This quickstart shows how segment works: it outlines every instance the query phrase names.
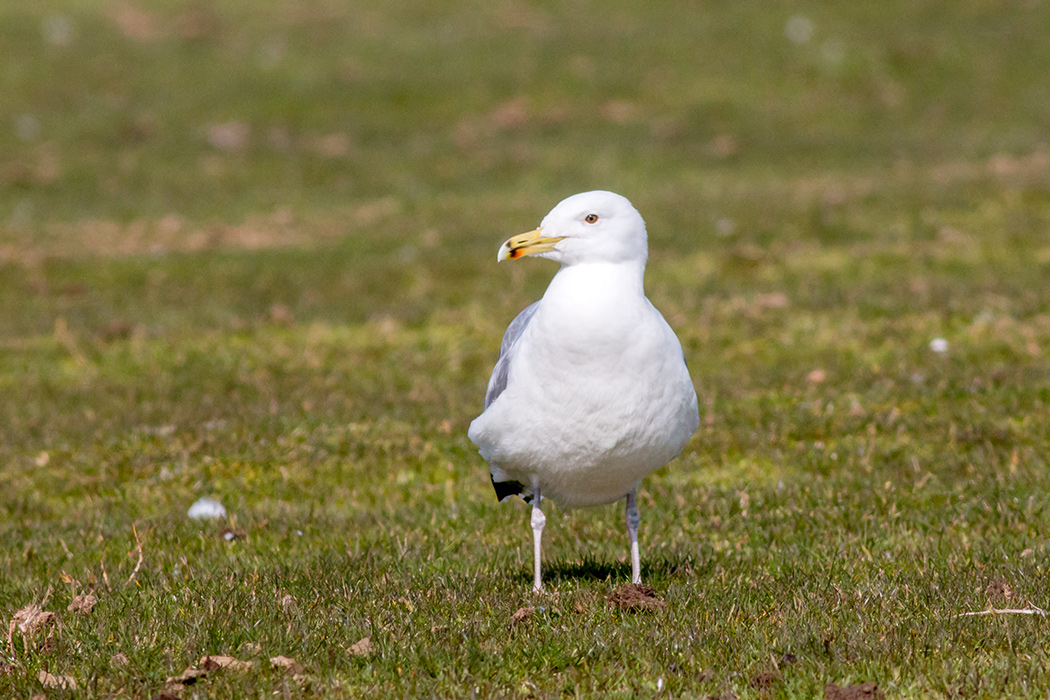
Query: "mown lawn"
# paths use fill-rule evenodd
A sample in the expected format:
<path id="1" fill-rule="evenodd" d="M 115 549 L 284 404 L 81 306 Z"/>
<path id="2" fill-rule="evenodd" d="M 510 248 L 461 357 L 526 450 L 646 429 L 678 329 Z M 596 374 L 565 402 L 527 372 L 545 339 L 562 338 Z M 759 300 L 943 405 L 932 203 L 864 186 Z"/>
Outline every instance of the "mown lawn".
<path id="1" fill-rule="evenodd" d="M 0 655 L 0 697 L 445 697 L 875 697 L 837 689 L 873 681 L 887 698 L 1042 698 L 1050 694 L 1050 620 L 1038 614 L 961 615 L 993 609 L 1050 610 L 1050 79 L 1050 4 L 1038 2 L 733 3 L 449 2 L 50 0 L 0 4 Z M 648 479 L 641 493 L 643 575 L 666 608 L 624 611 L 607 599 L 630 576 L 621 510 L 547 511 L 545 596 L 532 595 L 528 508 L 495 502 L 485 466 L 467 439 L 505 324 L 541 293 L 554 269 L 542 260 L 495 265 L 498 243 L 533 226 L 563 196 L 600 187 L 629 196 L 650 224 L 649 295 L 681 336 L 701 401 L 701 427 L 681 458 Z M 185 512 L 201 496 L 223 502 L 229 519 L 202 523 Z M 34 635 L 18 629 L 31 604 L 47 612 Z M 242 670 L 201 662 L 209 654 L 253 662 Z M 92 612 L 66 610 L 76 595 L 96 596 Z"/>

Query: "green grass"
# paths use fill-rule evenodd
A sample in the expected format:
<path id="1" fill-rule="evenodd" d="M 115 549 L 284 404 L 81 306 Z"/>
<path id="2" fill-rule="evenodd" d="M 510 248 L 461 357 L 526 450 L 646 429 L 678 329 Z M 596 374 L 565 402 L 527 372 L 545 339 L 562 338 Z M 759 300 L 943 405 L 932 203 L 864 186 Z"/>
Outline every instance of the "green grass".
<path id="1" fill-rule="evenodd" d="M 717 3 L 389 2 L 376 9 L 335 2 L 44 2 L 0 6 L 0 359 L 0 627 L 26 605 L 42 602 L 62 619 L 49 640 L 0 640 L 0 696 L 155 697 L 172 677 L 210 653 L 255 661 L 248 673 L 214 671 L 180 697 L 822 697 L 825 685 L 876 681 L 889 697 L 1045 697 L 1050 691 L 1050 620 L 1029 615 L 957 616 L 975 610 L 1050 606 L 1050 463 L 1050 153 L 1049 6 L 1045 3 Z M 483 463 L 467 439 L 506 322 L 543 291 L 553 269 L 542 261 L 495 265 L 498 243 L 533 226 L 562 196 L 602 186 L 629 196 L 651 230 L 648 293 L 681 336 L 701 401 L 701 428 L 678 461 L 646 480 L 641 493 L 643 577 L 667 604 L 666 611 L 624 613 L 605 600 L 630 574 L 620 508 L 548 512 L 545 558 L 548 594 L 531 595 L 531 535 L 522 503 L 496 504 Z M 228 523 L 189 522 L 185 510 L 201 495 L 220 499 L 231 513 Z M 794 45 L 784 27 L 796 15 L 811 19 L 812 38 Z M 268 668 L 271 655 L 291 656 L 306 669 L 295 679 Z M 94 591 L 99 604 L 88 616 L 66 611 L 73 594 Z M 42 688 L 43 671 L 76 679 L 77 692 Z M 236 133 L 225 149 L 208 143 L 223 123 Z M 350 651 L 365 636 L 374 644 L 370 656 Z"/>

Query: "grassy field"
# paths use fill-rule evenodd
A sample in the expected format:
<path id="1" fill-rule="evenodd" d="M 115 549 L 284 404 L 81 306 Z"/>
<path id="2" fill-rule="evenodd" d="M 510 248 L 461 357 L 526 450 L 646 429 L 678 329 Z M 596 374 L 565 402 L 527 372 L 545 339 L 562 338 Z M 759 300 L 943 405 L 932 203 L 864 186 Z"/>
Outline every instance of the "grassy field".
<path id="1" fill-rule="evenodd" d="M 871 681 L 889 698 L 1042 698 L 1050 694 L 1050 620 L 1040 615 L 961 613 L 1050 607 L 1050 79 L 1050 3 L 985 1 L 844 3 L 447 2 L 63 0 L 0 3 L 0 673 L 0 697 L 461 697 L 820 698 Z M 701 401 L 701 427 L 681 458 L 645 481 L 641 494 L 643 575 L 667 608 L 623 611 L 607 599 L 630 576 L 621 508 L 546 512 L 546 595 L 532 595 L 528 508 L 495 502 L 485 466 L 467 439 L 506 323 L 543 290 L 554 268 L 541 260 L 495 265 L 496 247 L 509 235 L 530 229 L 563 196 L 600 187 L 629 196 L 650 224 L 648 293 L 681 336 Z M 227 521 L 190 521 L 185 511 L 200 496 L 223 502 Z M 77 594 L 97 597 L 90 613 L 66 609 Z M 201 662 L 211 654 L 253 663 L 249 669 Z M 208 672 L 194 683 L 175 680 L 187 667 Z"/>

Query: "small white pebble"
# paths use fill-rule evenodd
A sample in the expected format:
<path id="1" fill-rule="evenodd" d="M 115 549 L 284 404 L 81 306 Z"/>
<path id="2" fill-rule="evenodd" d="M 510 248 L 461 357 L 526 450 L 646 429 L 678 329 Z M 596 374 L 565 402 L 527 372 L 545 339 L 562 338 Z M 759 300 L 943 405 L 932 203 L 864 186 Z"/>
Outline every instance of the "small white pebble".
<path id="1" fill-rule="evenodd" d="M 31 223 L 34 217 L 35 212 L 33 203 L 26 199 L 22 199 L 15 204 L 9 220 L 10 224 L 14 226 L 25 226 Z"/>
<path id="2" fill-rule="evenodd" d="M 662 690 L 664 686 L 664 679 L 661 677 L 657 679 L 657 690 L 658 692 L 662 691 Z"/>
<path id="3" fill-rule="evenodd" d="M 846 51 L 845 44 L 840 40 L 832 38 L 824 41 L 821 47 L 821 55 L 826 64 L 832 67 L 838 67 L 844 62 L 846 55 Z"/>
<path id="4" fill-rule="evenodd" d="M 20 141 L 30 141 L 35 139 L 40 135 L 41 127 L 39 120 L 34 116 L 30 114 L 21 114 L 15 119 L 14 128 L 15 134 Z"/>
<path id="5" fill-rule="evenodd" d="M 948 351 L 949 345 L 948 341 L 943 338 L 934 338 L 929 345 L 931 351 L 938 353 L 945 353 Z"/>
<path id="6" fill-rule="evenodd" d="M 188 517 L 195 519 L 205 519 L 226 518 L 227 512 L 222 504 L 214 500 L 206 498 L 201 498 L 192 505 L 187 512 Z"/>
<path id="7" fill-rule="evenodd" d="M 216 150 L 225 151 L 233 151 L 240 150 L 246 147 L 251 137 L 251 128 L 246 122 L 236 121 L 223 122 L 205 126 L 206 140 Z"/>
<path id="8" fill-rule="evenodd" d="M 795 15 L 787 20 L 784 29 L 785 34 L 791 42 L 798 45 L 808 42 L 812 37 L 814 33 L 814 24 L 811 19 L 803 15 Z"/>
<path id="9" fill-rule="evenodd" d="M 73 37 L 74 28 L 72 22 L 68 16 L 59 14 L 49 16 L 44 20 L 42 30 L 46 42 L 54 46 L 64 47 L 69 45 Z"/>
<path id="10" fill-rule="evenodd" d="M 397 252 L 397 258 L 399 263 L 407 264 L 415 261 L 418 257 L 419 252 L 417 247 L 413 245 L 403 245 Z"/>

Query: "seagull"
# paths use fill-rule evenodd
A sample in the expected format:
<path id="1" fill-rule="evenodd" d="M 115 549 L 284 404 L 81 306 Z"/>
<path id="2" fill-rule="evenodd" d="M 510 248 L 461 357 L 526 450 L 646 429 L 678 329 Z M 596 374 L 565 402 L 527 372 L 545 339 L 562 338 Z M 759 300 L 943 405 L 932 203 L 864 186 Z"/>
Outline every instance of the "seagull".
<path id="1" fill-rule="evenodd" d="M 500 502 L 518 495 L 531 505 L 534 552 L 534 591 L 542 591 L 541 540 L 545 522 L 541 501 L 545 497 L 566 508 L 604 505 L 624 499 L 633 583 L 641 583 L 638 532 L 637 487 L 645 476 L 677 457 L 699 425 L 697 398 L 678 337 L 644 294 L 643 280 L 648 254 L 646 224 L 627 198 L 608 191 L 591 191 L 568 197 L 552 208 L 536 230 L 509 238 L 499 248 L 497 262 L 531 256 L 552 259 L 561 265 L 541 299 L 524 309 L 507 327 L 487 389 L 484 412 L 470 424 L 468 435 L 490 467 L 491 481 Z"/>

